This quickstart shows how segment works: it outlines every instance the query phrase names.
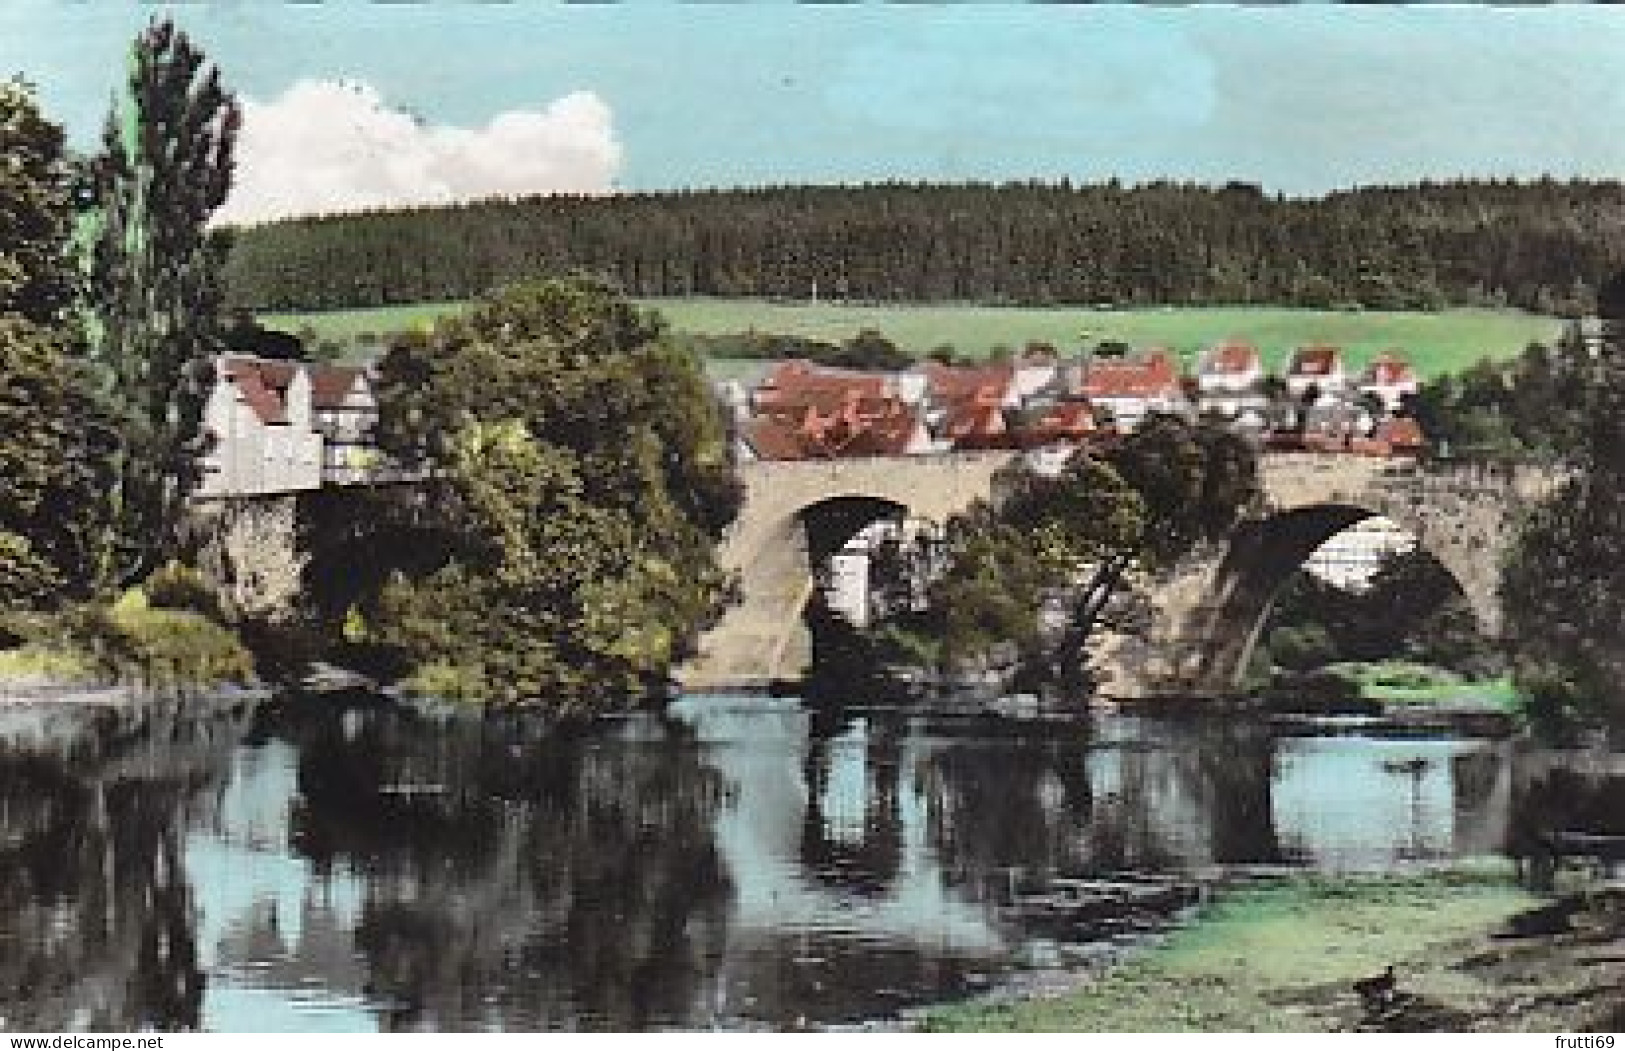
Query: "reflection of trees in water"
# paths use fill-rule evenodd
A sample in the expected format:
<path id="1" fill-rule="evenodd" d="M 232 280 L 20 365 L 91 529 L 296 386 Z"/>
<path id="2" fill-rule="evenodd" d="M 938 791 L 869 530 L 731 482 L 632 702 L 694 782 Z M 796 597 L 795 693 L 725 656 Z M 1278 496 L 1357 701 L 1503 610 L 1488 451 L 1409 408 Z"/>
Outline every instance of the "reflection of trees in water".
<path id="1" fill-rule="evenodd" d="M 165 779 L 124 777 L 100 763 L 80 768 L 66 759 L 0 755 L 0 1014 L 15 1028 L 42 1030 L 83 1029 L 196 1028 L 204 983 L 197 963 L 192 896 L 180 855 L 187 809 L 213 775 L 195 770 Z"/>
<path id="2" fill-rule="evenodd" d="M 1193 721 L 1181 726 L 1183 736 L 1175 755 L 1201 815 L 1206 818 L 1211 861 L 1222 864 L 1273 863 L 1282 859 L 1274 825 L 1271 789 L 1274 772 L 1275 740 L 1266 726 L 1248 721 L 1221 718 Z"/>
<path id="3" fill-rule="evenodd" d="M 905 733 L 901 720 L 887 717 L 864 720 L 863 749 L 862 823 L 855 837 L 832 832 L 824 800 L 830 784 L 833 740 L 854 727 L 855 721 L 817 712 L 811 719 L 803 769 L 808 800 L 803 816 L 800 860 L 808 875 L 822 883 L 865 896 L 883 895 L 897 878 L 903 859 L 902 770 Z"/>
<path id="4" fill-rule="evenodd" d="M 1056 723 L 1037 734 L 1031 725 L 987 720 L 972 734 L 946 740 L 932 752 L 920 774 L 929 800 L 931 837 L 947 862 L 969 881 L 985 880 L 1015 867 L 1070 874 L 1173 867 L 1211 862 L 1268 862 L 1279 856 L 1271 815 L 1272 743 L 1267 730 L 1234 721 L 1196 721 L 1162 724 L 1165 737 L 1137 734 L 1131 744 L 1092 745 L 1088 728 L 1082 724 Z"/>
<path id="5" fill-rule="evenodd" d="M 304 802 L 295 822 L 297 844 L 320 866 L 344 857 L 365 875 L 368 891 L 355 941 L 369 963 L 373 994 L 394 1005 L 389 1025 L 436 1028 L 587 1026 L 630 1029 L 688 1019 L 723 943 L 729 887 L 710 834 L 723 787 L 679 728 L 651 720 L 626 724 L 635 739 L 593 740 L 613 730 L 547 732 L 523 721 L 423 723 L 395 714 L 377 713 L 338 725 L 301 729 L 300 789 Z"/>
<path id="6" fill-rule="evenodd" d="M 917 776 L 927 803 L 929 836 L 953 882 L 980 885 L 995 895 L 1012 867 L 1075 870 L 1087 865 L 1087 836 L 1093 799 L 1089 775 L 1088 728 L 1080 723 L 1055 723 L 1051 733 L 1036 733 L 1031 725 L 990 718 L 973 723 L 960 721 L 927 755 Z"/>

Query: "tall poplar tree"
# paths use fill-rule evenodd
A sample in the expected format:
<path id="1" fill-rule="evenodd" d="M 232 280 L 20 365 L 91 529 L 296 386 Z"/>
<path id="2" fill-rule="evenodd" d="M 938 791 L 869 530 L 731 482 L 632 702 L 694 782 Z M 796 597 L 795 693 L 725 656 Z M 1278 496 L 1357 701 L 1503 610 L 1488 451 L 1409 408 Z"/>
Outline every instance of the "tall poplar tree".
<path id="1" fill-rule="evenodd" d="M 116 100 L 105 129 L 102 152 L 93 166 L 93 191 L 98 211 L 91 249 L 90 281 L 95 356 L 107 391 L 121 410 L 122 459 L 117 499 L 123 549 L 120 575 L 126 580 L 139 578 L 175 546 L 187 496 L 198 480 L 198 459 L 205 450 L 199 423 L 211 376 L 211 359 L 220 347 L 221 268 L 226 246 L 207 230 L 207 222 L 229 193 L 240 113 L 234 99 L 221 85 L 219 71 L 170 20 L 154 20 L 133 44 L 126 95 Z"/>

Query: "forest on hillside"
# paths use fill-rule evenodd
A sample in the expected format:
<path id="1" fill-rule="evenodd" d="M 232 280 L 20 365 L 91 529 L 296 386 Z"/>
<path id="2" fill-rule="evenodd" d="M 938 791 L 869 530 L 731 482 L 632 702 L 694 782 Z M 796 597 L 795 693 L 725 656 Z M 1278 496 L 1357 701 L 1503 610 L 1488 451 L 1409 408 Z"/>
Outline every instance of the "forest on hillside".
<path id="1" fill-rule="evenodd" d="M 1268 195 L 1251 185 L 1122 184 L 879 185 L 716 190 L 588 197 L 536 197 L 289 221 L 230 231 L 229 285 L 231 305 L 260 310 L 314 310 L 468 298 L 522 277 L 587 271 L 639 297 L 699 296 L 1039 305 L 1264 304 L 1327 308 L 1429 309 L 1447 306 L 1509 306 L 1565 316 L 1591 310 L 1595 283 L 1625 259 L 1625 183 L 1475 180 L 1359 189 L 1307 200 Z"/>

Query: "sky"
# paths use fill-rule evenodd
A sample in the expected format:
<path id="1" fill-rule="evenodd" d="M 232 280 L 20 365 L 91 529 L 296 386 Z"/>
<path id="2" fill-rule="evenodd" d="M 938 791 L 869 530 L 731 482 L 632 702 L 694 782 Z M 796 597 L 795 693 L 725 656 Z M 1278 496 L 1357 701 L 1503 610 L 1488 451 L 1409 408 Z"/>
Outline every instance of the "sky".
<path id="1" fill-rule="evenodd" d="M 239 223 L 295 214 L 521 193 L 646 191 L 693 187 L 904 180 L 1243 180 L 1289 194 L 1315 194 L 1355 184 L 1469 176 L 1625 178 L 1625 11 L 1605 6 L 1091 6 L 980 4 L 595 3 L 218 0 L 174 5 L 172 15 L 218 65 L 245 106 L 236 188 L 221 217 Z M 123 0 L 0 0 L 0 76 L 20 74 L 38 87 L 42 108 L 88 150 L 124 72 L 128 43 L 158 6 Z"/>

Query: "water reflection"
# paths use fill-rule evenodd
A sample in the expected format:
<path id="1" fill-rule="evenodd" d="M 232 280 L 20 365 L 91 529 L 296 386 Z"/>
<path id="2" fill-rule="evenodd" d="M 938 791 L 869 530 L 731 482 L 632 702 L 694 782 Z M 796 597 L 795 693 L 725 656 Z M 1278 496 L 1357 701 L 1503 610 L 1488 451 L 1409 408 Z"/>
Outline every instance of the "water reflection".
<path id="1" fill-rule="evenodd" d="M 889 711 L 810 714 L 791 701 L 688 699 L 663 717 L 645 714 L 566 732 L 522 719 L 433 721 L 381 707 L 306 706 L 268 709 L 251 730 L 198 742 L 177 731 L 150 741 L 140 759 L 0 756 L 0 1011 L 9 1026 L 44 1030 L 161 1027 L 233 1030 L 613 1029 L 791 1026 L 867 1018 L 978 989 L 1020 970 L 1096 958 L 1159 926 L 1181 902 L 1179 876 L 1216 865 L 1256 863 L 1365 868 L 1502 849 L 1517 790 L 1504 749 L 1486 742 L 1274 737 L 1264 726 L 1217 720 L 1021 721 Z"/>

